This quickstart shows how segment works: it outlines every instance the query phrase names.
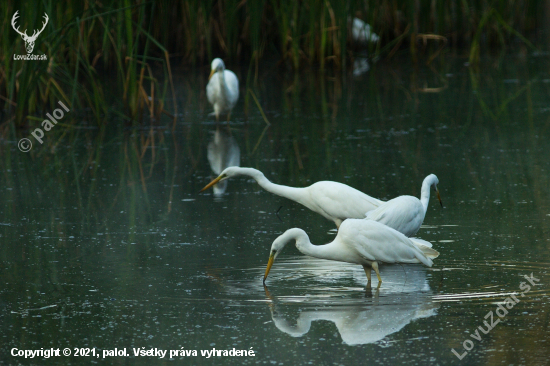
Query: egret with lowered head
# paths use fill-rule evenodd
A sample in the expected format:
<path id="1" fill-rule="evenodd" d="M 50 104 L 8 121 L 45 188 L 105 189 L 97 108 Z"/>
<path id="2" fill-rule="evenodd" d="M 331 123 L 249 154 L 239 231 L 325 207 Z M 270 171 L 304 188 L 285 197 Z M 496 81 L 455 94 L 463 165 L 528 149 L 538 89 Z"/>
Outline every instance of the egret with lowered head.
<path id="1" fill-rule="evenodd" d="M 306 232 L 298 228 L 291 228 L 274 240 L 271 249 L 269 259 L 263 280 L 264 285 L 274 261 L 286 244 L 295 240 L 297 249 L 304 254 L 314 257 L 324 259 L 358 264 L 362 265 L 368 280 L 367 287 L 371 282 L 371 268 L 375 270 L 380 285 L 382 281 L 379 272 L 378 263 L 421 263 L 429 267 L 433 264 L 432 259 L 439 257 L 439 252 L 431 248 L 431 243 L 420 239 L 408 238 L 401 233 L 385 225 L 375 221 L 360 219 L 347 219 L 341 224 L 336 238 L 331 243 L 317 246 L 311 243 Z"/>
<path id="2" fill-rule="evenodd" d="M 321 181 L 304 188 L 289 187 L 272 183 L 267 179 L 261 171 L 252 168 L 236 167 L 228 167 L 215 179 L 203 188 L 201 192 L 224 180 L 235 176 L 242 175 L 253 178 L 264 189 L 272 193 L 289 199 L 299 203 L 305 206 L 311 210 L 334 222 L 339 228 L 343 221 L 349 218 L 364 218 L 366 212 L 375 209 L 384 202 L 364 194 L 360 191 L 341 183 L 330 181 Z"/>

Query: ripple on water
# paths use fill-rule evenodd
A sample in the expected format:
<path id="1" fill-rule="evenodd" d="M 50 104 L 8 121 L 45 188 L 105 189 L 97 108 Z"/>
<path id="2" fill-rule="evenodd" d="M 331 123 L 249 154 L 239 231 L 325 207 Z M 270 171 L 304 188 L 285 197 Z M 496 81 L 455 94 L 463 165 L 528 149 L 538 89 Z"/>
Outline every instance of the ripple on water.
<path id="1" fill-rule="evenodd" d="M 278 258 L 272 269 L 267 283 L 268 287 L 264 288 L 261 279 L 266 268 L 261 267 L 249 269 L 250 281 L 248 287 L 249 291 L 260 291 L 269 300 L 266 304 L 271 314 L 273 325 L 280 331 L 294 337 L 301 337 L 308 333 L 315 321 L 328 321 L 334 324 L 343 343 L 353 345 L 375 343 L 382 345 L 388 335 L 398 332 L 414 320 L 431 317 L 437 314 L 440 303 L 432 300 L 434 294 L 430 287 L 428 279 L 430 275 L 426 269 L 419 265 L 407 266 L 386 266 L 383 270 L 381 287 L 377 288 L 377 280 L 373 281 L 372 287 L 365 289 L 366 276 L 361 266 L 301 256 Z M 232 292 L 234 288 L 227 288 Z"/>
<path id="2" fill-rule="evenodd" d="M 431 272 L 440 272 L 440 293 L 433 297 L 435 301 L 446 302 L 456 302 L 467 301 L 469 305 L 479 305 L 501 301 L 512 294 L 522 294 L 521 300 L 525 302 L 539 302 L 550 297 L 550 286 L 544 285 L 550 283 L 550 277 L 548 273 L 549 263 L 501 261 L 488 261 L 463 260 L 459 261 L 440 261 L 438 268 L 430 268 Z M 531 275 L 539 280 L 533 287 L 525 277 Z M 527 287 L 519 288 L 522 282 L 530 286 L 529 291 L 525 291 Z"/>

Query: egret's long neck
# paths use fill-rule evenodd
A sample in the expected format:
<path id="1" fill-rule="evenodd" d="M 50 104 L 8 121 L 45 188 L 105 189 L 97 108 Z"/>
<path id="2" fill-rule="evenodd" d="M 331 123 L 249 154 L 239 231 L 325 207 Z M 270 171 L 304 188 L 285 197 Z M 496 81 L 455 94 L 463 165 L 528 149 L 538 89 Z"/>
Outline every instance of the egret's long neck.
<path id="1" fill-rule="evenodd" d="M 339 246 L 336 240 L 330 243 L 323 245 L 314 245 L 310 242 L 309 238 L 303 230 L 299 229 L 302 232 L 295 235 L 297 249 L 304 254 L 313 257 L 330 260 L 347 262 L 349 259 L 345 257 L 346 252 L 342 250 L 341 246 Z"/>
<path id="2" fill-rule="evenodd" d="M 299 202 L 300 197 L 302 196 L 303 188 L 298 188 L 275 184 L 268 180 L 262 172 L 252 168 L 240 168 L 239 173 L 243 175 L 249 176 L 255 180 L 261 187 L 267 191 L 280 196 Z"/>
<path id="3" fill-rule="evenodd" d="M 430 180 L 428 176 L 423 182 L 421 189 L 421 196 L 420 200 L 424 208 L 424 212 L 426 212 L 428 207 L 431 192 L 430 191 L 432 183 L 431 178 Z"/>

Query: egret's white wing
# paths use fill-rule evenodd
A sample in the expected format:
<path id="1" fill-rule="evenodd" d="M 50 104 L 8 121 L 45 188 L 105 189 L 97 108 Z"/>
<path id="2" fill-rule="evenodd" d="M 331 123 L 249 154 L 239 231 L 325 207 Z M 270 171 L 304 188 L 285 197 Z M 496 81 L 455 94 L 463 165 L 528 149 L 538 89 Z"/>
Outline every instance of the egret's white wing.
<path id="1" fill-rule="evenodd" d="M 416 234 L 424 219 L 425 212 L 421 202 L 418 198 L 411 196 L 400 196 L 384 203 L 377 208 L 367 213 L 366 218 L 372 220 L 379 222 L 396 230 L 408 237 Z"/>
<path id="2" fill-rule="evenodd" d="M 409 238 L 414 244 L 418 246 L 421 245 L 431 248 L 433 247 L 432 243 L 429 242 L 425 240 L 418 238 Z"/>
<path id="3" fill-rule="evenodd" d="M 228 70 L 224 70 L 224 75 L 226 84 L 229 91 L 228 100 L 228 106 L 231 110 L 236 104 L 239 97 L 239 82 L 237 76 L 232 71 Z"/>
<path id="4" fill-rule="evenodd" d="M 432 261 L 424 255 L 422 251 L 408 238 L 399 232 L 382 224 L 375 221 L 367 220 L 346 220 L 341 225 L 337 238 L 343 244 L 355 250 L 363 257 L 369 260 L 387 263 L 422 263 L 430 267 L 433 265 Z"/>
<path id="5" fill-rule="evenodd" d="M 239 95 L 239 83 L 235 74 L 229 70 L 224 70 L 224 77 L 226 89 L 222 91 L 221 77 L 219 71 L 213 74 L 208 83 L 206 88 L 208 101 L 213 105 L 215 110 L 217 109 L 220 113 L 226 113 L 231 111 L 237 102 Z"/>
<path id="6" fill-rule="evenodd" d="M 218 73 L 214 73 L 210 79 L 206 87 L 207 94 L 207 98 L 210 104 L 214 104 L 216 102 L 216 98 L 219 93 L 219 84 L 220 86 Z"/>

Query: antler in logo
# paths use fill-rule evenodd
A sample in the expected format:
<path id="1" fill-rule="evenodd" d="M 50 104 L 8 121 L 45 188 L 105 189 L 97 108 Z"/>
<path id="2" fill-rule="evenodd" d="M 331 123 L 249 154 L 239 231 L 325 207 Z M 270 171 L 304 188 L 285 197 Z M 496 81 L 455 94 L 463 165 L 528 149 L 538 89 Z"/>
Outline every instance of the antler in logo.
<path id="1" fill-rule="evenodd" d="M 14 30 L 21 35 L 22 39 L 24 40 L 27 53 L 32 53 L 36 39 L 38 36 L 44 29 L 47 24 L 49 19 L 46 13 L 44 14 L 45 21 L 41 30 L 39 31 L 34 30 L 32 36 L 28 36 L 26 33 L 26 29 L 24 32 L 20 32 L 18 26 L 16 29 L 16 23 L 15 25 L 16 20 L 18 17 L 17 13 L 19 12 L 17 10 L 16 12 L 12 18 L 11 24 Z"/>

